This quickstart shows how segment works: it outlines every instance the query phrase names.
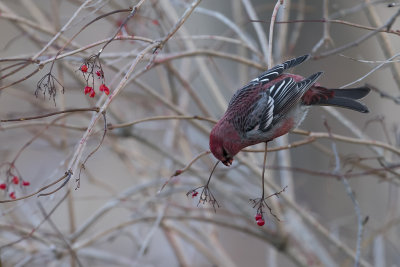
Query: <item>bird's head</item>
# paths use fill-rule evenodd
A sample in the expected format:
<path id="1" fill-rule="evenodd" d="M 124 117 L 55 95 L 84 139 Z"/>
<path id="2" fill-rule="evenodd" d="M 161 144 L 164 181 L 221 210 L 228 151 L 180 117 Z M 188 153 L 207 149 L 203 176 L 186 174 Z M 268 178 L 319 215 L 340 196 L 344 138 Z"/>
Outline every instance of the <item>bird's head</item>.
<path id="1" fill-rule="evenodd" d="M 231 150 L 230 152 L 231 145 L 230 147 L 229 144 L 226 140 L 226 136 L 221 133 L 220 129 L 217 124 L 212 130 L 210 134 L 210 144 L 209 142 L 210 149 L 214 156 L 224 164 L 224 165 L 229 166 L 231 165 L 233 161 L 233 156 L 238 152 L 234 153 L 233 154 Z"/>

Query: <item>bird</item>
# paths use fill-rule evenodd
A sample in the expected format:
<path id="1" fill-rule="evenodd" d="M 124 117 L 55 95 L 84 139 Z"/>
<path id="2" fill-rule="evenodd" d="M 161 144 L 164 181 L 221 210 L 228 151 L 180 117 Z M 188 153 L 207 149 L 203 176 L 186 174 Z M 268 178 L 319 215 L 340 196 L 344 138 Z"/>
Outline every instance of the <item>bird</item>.
<path id="1" fill-rule="evenodd" d="M 254 200 L 255 208 L 258 204 L 257 215 L 262 214 L 265 205 L 269 208 L 265 201 L 269 197 L 264 197 L 264 178 L 267 143 L 278 137 L 286 134 L 291 130 L 299 126 L 312 106 L 333 106 L 345 108 L 364 113 L 369 112 L 368 108 L 362 103 L 356 100 L 363 98 L 370 92 L 370 88 L 364 87 L 341 89 L 329 89 L 321 86 L 317 81 L 324 72 L 317 72 L 306 78 L 295 74 L 285 73 L 285 71 L 301 64 L 310 58 L 309 53 L 277 65 L 267 70 L 238 90 L 231 99 L 225 113 L 212 129 L 210 133 L 209 146 L 212 153 L 218 160 L 211 173 L 215 170 L 217 164 L 221 162 L 227 166 L 232 165 L 234 156 L 245 147 L 265 142 L 265 150 L 262 177 L 262 197 Z M 211 174 L 203 189 L 199 203 L 208 201 L 219 206 L 208 187 L 211 179 Z M 194 189 L 188 193 L 197 194 Z"/>
<path id="2" fill-rule="evenodd" d="M 310 58 L 308 54 L 287 61 L 266 71 L 237 91 L 229 102 L 226 112 L 213 128 L 210 133 L 209 146 L 213 155 L 226 166 L 231 166 L 234 156 L 243 148 L 263 142 L 268 142 L 287 133 L 294 128 L 298 127 L 304 119 L 311 106 L 335 106 L 349 109 L 368 114 L 368 108 L 362 103 L 356 100 L 363 98 L 370 92 L 370 88 L 366 87 L 343 89 L 327 89 L 316 82 L 323 72 L 316 72 L 307 78 L 294 74 L 285 73 L 285 71 L 298 65 Z"/>

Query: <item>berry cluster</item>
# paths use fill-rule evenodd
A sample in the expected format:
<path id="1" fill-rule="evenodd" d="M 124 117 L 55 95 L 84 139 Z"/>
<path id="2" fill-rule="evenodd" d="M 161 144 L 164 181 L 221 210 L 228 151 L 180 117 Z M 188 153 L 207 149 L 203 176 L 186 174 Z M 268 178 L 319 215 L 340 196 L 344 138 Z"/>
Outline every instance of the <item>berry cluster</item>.
<path id="1" fill-rule="evenodd" d="M 93 98 L 95 95 L 95 90 L 90 86 L 86 86 L 84 89 L 84 93 L 85 95 L 89 94 L 89 97 Z M 107 95 L 109 95 L 110 91 L 108 87 L 104 84 L 101 84 L 99 88 L 99 91 L 103 92 Z"/>
<path id="2" fill-rule="evenodd" d="M 257 213 L 255 216 L 255 218 L 257 225 L 262 226 L 265 224 L 265 220 L 263 219 L 263 215 L 261 213 Z"/>
<path id="3" fill-rule="evenodd" d="M 262 212 L 257 212 L 256 216 L 255 214 L 255 219 L 258 226 L 263 226 L 265 223 Z M 205 194 L 204 191 L 204 189 L 209 190 L 205 188 L 203 188 L 203 190 L 200 196 L 200 202 L 204 202 L 203 203 L 207 201 L 205 197 L 209 195 L 210 193 L 208 190 Z M 198 187 L 197 189 L 192 190 L 187 193 L 187 196 L 191 195 L 192 199 L 193 198 L 197 197 L 199 193 L 197 191 Z M 207 200 L 213 204 L 217 203 L 215 204 L 219 205 L 218 204 L 214 198 L 214 200 L 210 199 L 211 200 Z M 215 202 L 212 202 L 213 201 Z M 215 210 L 215 207 L 214 208 Z"/>
<path id="4" fill-rule="evenodd" d="M 86 81 L 86 85 L 84 89 L 84 93 L 85 95 L 89 94 L 89 97 L 93 98 L 96 94 L 95 89 L 95 85 L 94 78 L 96 77 L 101 80 L 101 84 L 99 87 L 99 92 L 103 92 L 107 95 L 110 95 L 110 91 L 108 87 L 106 86 L 104 77 L 104 73 L 102 69 L 101 64 L 98 64 L 98 59 L 95 55 L 85 61 L 85 63 L 81 65 L 79 69 L 83 76 Z M 89 85 L 89 81 L 90 79 L 91 86 Z"/>
<path id="5" fill-rule="evenodd" d="M 13 187 L 18 185 L 23 186 L 29 186 L 31 182 L 20 179 L 17 175 L 16 177 L 15 175 L 10 179 L 8 179 L 7 183 L 1 183 L 0 186 L 0 190 L 5 190 L 9 191 L 13 189 Z M 16 199 L 16 195 L 15 191 L 11 191 L 8 196 L 12 199 Z"/>

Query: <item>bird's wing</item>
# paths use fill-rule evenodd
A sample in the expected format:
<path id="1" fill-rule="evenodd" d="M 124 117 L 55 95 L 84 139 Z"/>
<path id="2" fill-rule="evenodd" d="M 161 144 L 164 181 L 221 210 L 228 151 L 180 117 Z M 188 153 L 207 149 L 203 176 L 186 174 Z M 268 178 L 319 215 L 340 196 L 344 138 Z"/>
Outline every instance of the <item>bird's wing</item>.
<path id="1" fill-rule="evenodd" d="M 250 132 L 258 131 L 267 132 L 277 120 L 278 117 L 281 117 L 279 111 L 283 110 L 285 104 L 289 105 L 295 101 L 296 101 L 296 97 L 295 97 L 298 92 L 297 88 L 297 84 L 290 76 L 276 83 L 266 90 L 260 93 L 261 97 L 252 105 L 248 114 L 244 121 L 244 131 L 246 135 Z"/>
<path id="2" fill-rule="evenodd" d="M 300 57 L 289 60 L 281 64 L 277 65 L 261 74 L 256 78 L 249 82 L 252 83 L 259 83 L 264 84 L 271 81 L 276 78 L 280 75 L 287 69 L 291 68 L 300 64 L 307 60 L 310 56 L 308 54 Z"/>
<path id="3" fill-rule="evenodd" d="M 234 105 L 253 90 L 275 79 L 281 75 L 285 70 L 293 67 L 298 65 L 307 60 L 311 56 L 307 55 L 303 55 L 303 56 L 289 60 L 281 64 L 277 65 L 261 74 L 256 78 L 252 80 L 245 86 L 241 89 L 236 92 L 233 96 L 229 103 L 228 107 Z"/>
<path id="4" fill-rule="evenodd" d="M 315 82 L 322 73 L 323 72 L 318 72 L 299 82 L 295 82 L 293 78 L 291 77 L 286 78 L 274 84 L 266 91 L 261 92 L 259 98 L 250 108 L 247 116 L 241 121 L 244 122 L 243 130 L 246 135 L 250 132 L 258 131 L 265 132 L 267 131 L 289 112 L 294 105 L 298 103 L 303 95 Z"/>
<path id="5" fill-rule="evenodd" d="M 273 119 L 274 109 L 274 99 L 270 95 L 270 91 L 265 91 L 260 93 L 260 98 L 251 106 L 250 110 L 251 112 L 245 117 L 244 122 L 244 133 L 255 130 L 259 130 L 263 131 L 268 128 L 271 124 Z"/>
<path id="6" fill-rule="evenodd" d="M 273 116 L 274 118 L 272 123 L 274 124 L 281 118 L 286 115 L 291 108 L 299 101 L 304 94 L 315 82 L 322 74 L 322 72 L 318 72 L 301 81 L 296 83 L 291 77 L 289 77 L 277 83 L 270 87 L 270 95 L 274 100 L 274 112 Z"/>

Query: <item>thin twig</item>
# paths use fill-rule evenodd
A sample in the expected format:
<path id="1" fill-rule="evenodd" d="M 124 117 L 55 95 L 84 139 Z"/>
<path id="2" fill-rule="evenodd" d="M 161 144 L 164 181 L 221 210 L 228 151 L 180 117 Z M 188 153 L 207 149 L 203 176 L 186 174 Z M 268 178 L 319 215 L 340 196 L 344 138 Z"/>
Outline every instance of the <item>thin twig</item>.
<path id="1" fill-rule="evenodd" d="M 49 113 L 41 115 L 32 116 L 28 117 L 24 117 L 12 119 L 4 119 L 0 120 L 0 122 L 9 122 L 24 121 L 38 119 L 52 116 L 61 114 L 78 112 L 87 111 L 93 111 L 98 112 L 100 108 L 96 107 L 92 107 L 94 108 L 82 108 L 70 109 L 59 111 Z"/>
<path id="2" fill-rule="evenodd" d="M 170 181 L 172 178 L 182 174 L 183 173 L 190 169 L 191 166 L 198 160 L 204 156 L 205 156 L 211 153 L 210 151 L 205 151 L 196 156 L 183 168 L 175 171 L 173 175 L 171 175 L 169 179 L 164 183 L 158 192 L 158 195 Z"/>
<path id="3" fill-rule="evenodd" d="M 274 29 L 274 25 L 276 18 L 278 12 L 281 5 L 283 5 L 284 0 L 277 0 L 277 1 L 273 10 L 273 12 L 271 18 L 269 33 L 269 39 L 268 52 L 268 56 L 267 58 L 269 59 L 268 63 L 268 67 L 269 69 L 273 67 L 272 47 L 273 46 L 272 41 L 273 43 Z"/>
<path id="4" fill-rule="evenodd" d="M 358 39 L 354 41 L 334 49 L 322 53 L 314 56 L 315 59 L 319 59 L 325 57 L 336 54 L 353 47 L 358 45 L 363 42 L 367 40 L 378 33 L 383 29 L 388 28 L 388 26 L 392 24 L 400 14 L 400 8 L 396 13 L 387 20 L 383 25 L 367 34 Z"/>
<path id="5" fill-rule="evenodd" d="M 353 138 L 341 135 L 333 134 L 330 137 L 329 133 L 317 132 L 310 132 L 298 129 L 292 131 L 293 133 L 310 136 L 310 137 L 321 138 L 331 138 L 335 140 L 340 141 L 356 144 L 362 144 L 374 147 L 378 147 L 383 148 L 392 152 L 398 155 L 400 155 L 400 149 L 398 149 L 394 146 L 389 145 L 389 144 L 374 140 L 366 140 L 357 138 Z"/>
<path id="6" fill-rule="evenodd" d="M 400 96 L 396 97 L 389 94 L 385 92 L 377 87 L 370 84 L 367 84 L 365 85 L 373 91 L 374 91 L 378 93 L 380 97 L 390 99 L 395 103 L 399 105 L 400 105 Z"/>
<path id="7" fill-rule="evenodd" d="M 37 226 L 32 229 L 29 233 L 23 236 L 17 240 L 7 244 L 0 246 L 0 249 L 3 249 L 7 247 L 12 246 L 24 240 L 34 236 L 35 232 L 40 228 L 43 223 L 47 221 L 48 217 L 52 215 L 64 201 L 70 192 L 69 189 L 65 194 L 57 203 L 47 214 L 38 224 Z"/>
<path id="8" fill-rule="evenodd" d="M 63 241 L 71 255 L 73 259 L 77 262 L 79 266 L 83 266 L 78 257 L 76 253 L 72 248 L 70 243 L 64 235 L 58 228 L 56 224 L 51 220 L 51 215 L 48 214 L 41 203 L 42 202 L 38 202 L 38 206 L 43 215 L 44 218 L 46 218 L 46 220 L 54 230 L 60 238 Z"/>
<path id="9" fill-rule="evenodd" d="M 359 204 L 350 185 L 348 181 L 341 173 L 341 169 L 340 158 L 337 150 L 336 143 L 332 140 L 331 144 L 333 153 L 335 157 L 335 169 L 332 171 L 336 174 L 341 177 L 341 180 L 345 188 L 346 192 L 350 198 L 352 200 L 357 219 L 358 233 L 357 231 L 356 254 L 354 261 L 354 267 L 358 267 L 361 255 L 361 246 L 363 230 L 363 226 L 364 226 L 360 208 Z M 328 133 L 331 134 L 331 130 L 326 120 L 324 124 L 327 129 Z"/>
<path id="10" fill-rule="evenodd" d="M 263 29 L 260 24 L 254 22 L 253 26 L 255 30 L 260 43 L 261 49 L 263 52 L 265 64 L 266 62 L 269 66 L 270 65 L 269 61 L 272 59 L 268 58 L 269 52 L 268 54 L 269 49 L 268 45 L 268 41 Z M 254 21 L 258 20 L 258 18 L 255 10 L 250 0 L 242 0 L 242 2 L 250 19 Z"/>
<path id="11" fill-rule="evenodd" d="M 173 119 L 182 120 L 197 120 L 210 122 L 215 124 L 217 121 L 213 119 L 200 116 L 193 116 L 179 115 L 176 115 L 172 116 L 156 116 L 142 119 L 127 123 L 117 124 L 108 124 L 108 129 L 111 130 L 118 128 L 120 128 L 129 127 L 139 123 L 147 122 L 151 121 L 168 120 L 175 120 Z"/>
<path id="12" fill-rule="evenodd" d="M 383 62 L 377 66 L 375 67 L 370 71 L 366 74 L 359 78 L 351 82 L 340 87 L 340 88 L 344 88 L 352 85 L 361 81 L 373 73 L 381 68 L 386 64 L 389 63 L 395 58 L 399 56 L 400 56 L 400 53 L 398 53 L 394 55 L 387 60 Z"/>
<path id="13" fill-rule="evenodd" d="M 323 35 L 322 37 L 312 49 L 311 52 L 312 53 L 314 54 L 322 45 L 332 44 L 333 46 L 333 41 L 331 37 L 330 36 L 330 24 L 327 20 L 327 22 L 323 24 Z M 329 16 L 329 7 L 328 0 L 323 0 L 323 11 L 324 19 L 327 19 Z"/>

